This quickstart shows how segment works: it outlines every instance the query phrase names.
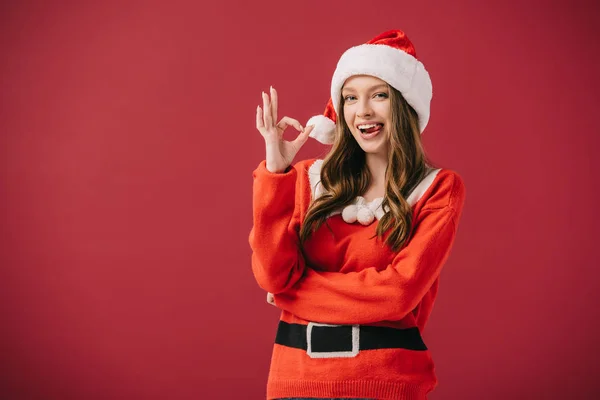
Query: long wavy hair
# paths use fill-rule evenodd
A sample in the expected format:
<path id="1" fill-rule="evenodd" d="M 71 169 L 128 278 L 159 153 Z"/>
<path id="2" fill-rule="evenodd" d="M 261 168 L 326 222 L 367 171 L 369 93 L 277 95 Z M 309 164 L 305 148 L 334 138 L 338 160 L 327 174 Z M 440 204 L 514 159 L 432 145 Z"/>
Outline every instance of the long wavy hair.
<path id="1" fill-rule="evenodd" d="M 388 84 L 391 116 L 391 125 L 389 131 L 389 142 L 388 163 L 385 174 L 386 185 L 385 193 L 381 206 L 387 211 L 379 221 L 374 237 L 382 239 L 387 230 L 391 231 L 385 242 L 393 251 L 399 251 L 409 239 L 412 232 L 412 208 L 406 200 L 412 190 L 435 167 L 425 153 L 422 144 L 417 115 L 413 108 L 408 104 L 399 91 Z M 364 194 L 369 187 L 372 179 L 366 163 L 366 154 L 352 135 L 345 121 L 343 109 L 343 97 L 340 95 L 334 143 L 330 151 L 324 158 L 320 174 L 320 183 L 323 187 L 323 194 L 311 203 L 300 230 L 300 246 L 323 224 L 331 213 L 353 202 L 357 196 Z"/>

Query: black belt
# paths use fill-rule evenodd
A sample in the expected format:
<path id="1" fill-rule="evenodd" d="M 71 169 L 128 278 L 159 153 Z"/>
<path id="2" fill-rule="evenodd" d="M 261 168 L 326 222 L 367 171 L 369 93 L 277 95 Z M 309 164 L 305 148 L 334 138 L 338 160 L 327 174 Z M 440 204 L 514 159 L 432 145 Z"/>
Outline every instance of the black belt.
<path id="1" fill-rule="evenodd" d="M 388 348 L 400 348 L 423 351 L 428 349 L 421 337 L 418 327 L 402 329 L 364 325 L 335 325 L 316 323 L 311 322 L 307 325 L 283 322 L 280 319 L 276 336 L 275 343 L 286 346 L 305 350 L 312 358 L 352 357 L 362 350 L 368 350 Z"/>

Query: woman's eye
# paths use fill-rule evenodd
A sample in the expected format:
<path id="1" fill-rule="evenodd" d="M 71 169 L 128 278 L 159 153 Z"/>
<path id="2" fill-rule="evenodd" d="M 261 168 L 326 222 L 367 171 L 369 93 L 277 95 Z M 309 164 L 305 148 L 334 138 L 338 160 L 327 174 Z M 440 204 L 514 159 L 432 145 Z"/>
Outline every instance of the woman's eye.
<path id="1" fill-rule="evenodd" d="M 348 95 L 344 97 L 344 101 L 351 101 L 356 100 L 356 97 L 352 95 Z M 387 93 L 378 93 L 374 95 L 375 97 L 379 96 L 381 98 L 388 98 L 388 97 Z"/>

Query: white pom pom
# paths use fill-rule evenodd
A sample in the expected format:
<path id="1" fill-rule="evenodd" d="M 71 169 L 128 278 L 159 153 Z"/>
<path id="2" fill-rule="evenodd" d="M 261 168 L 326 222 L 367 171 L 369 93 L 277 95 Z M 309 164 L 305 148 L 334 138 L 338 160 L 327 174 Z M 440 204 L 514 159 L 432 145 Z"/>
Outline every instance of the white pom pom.
<path id="1" fill-rule="evenodd" d="M 343 209 L 342 213 L 342 217 L 345 222 L 350 223 L 354 223 L 357 219 L 357 215 L 358 207 L 355 205 L 348 205 Z"/>
<path id="2" fill-rule="evenodd" d="M 314 125 L 314 127 L 310 133 L 309 136 L 320 142 L 324 144 L 331 144 L 334 142 L 335 130 L 335 122 L 323 115 L 318 115 L 310 118 L 307 122 L 305 126 Z"/>
<path id="3" fill-rule="evenodd" d="M 358 210 L 357 215 L 357 220 L 363 225 L 368 225 L 372 223 L 374 221 L 375 217 L 374 213 L 367 207 L 363 207 Z"/>

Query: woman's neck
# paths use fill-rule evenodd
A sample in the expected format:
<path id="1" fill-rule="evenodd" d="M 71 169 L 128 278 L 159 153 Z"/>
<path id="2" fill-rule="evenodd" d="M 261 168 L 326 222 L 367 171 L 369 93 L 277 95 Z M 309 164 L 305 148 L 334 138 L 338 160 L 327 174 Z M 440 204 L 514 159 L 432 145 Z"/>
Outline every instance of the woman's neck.
<path id="1" fill-rule="evenodd" d="M 385 192 L 385 177 L 388 160 L 386 156 L 378 154 L 366 153 L 366 163 L 371 175 L 371 181 L 370 186 L 367 190 L 368 197 L 375 198 L 384 196 Z"/>

